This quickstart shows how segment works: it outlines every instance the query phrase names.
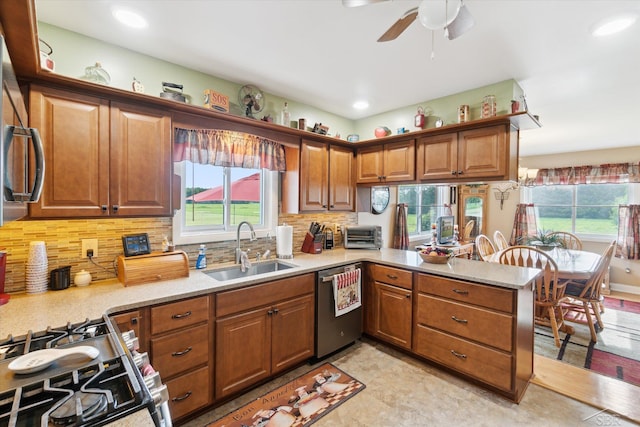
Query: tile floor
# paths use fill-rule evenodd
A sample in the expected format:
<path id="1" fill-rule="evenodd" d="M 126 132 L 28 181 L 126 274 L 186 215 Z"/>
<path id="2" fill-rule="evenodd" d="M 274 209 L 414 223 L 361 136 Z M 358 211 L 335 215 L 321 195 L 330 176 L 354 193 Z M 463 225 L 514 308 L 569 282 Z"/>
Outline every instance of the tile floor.
<path id="1" fill-rule="evenodd" d="M 485 390 L 371 340 L 365 339 L 323 361 L 329 361 L 367 385 L 364 390 L 316 422 L 313 427 L 411 427 L 441 425 L 464 426 L 598 426 L 604 425 L 629 426 L 637 425 L 610 413 L 604 412 L 531 383 L 520 404 L 516 404 L 492 392 Z M 311 369 L 311 365 L 304 365 L 244 395 L 185 424 L 188 427 L 202 427 L 255 398 Z"/>

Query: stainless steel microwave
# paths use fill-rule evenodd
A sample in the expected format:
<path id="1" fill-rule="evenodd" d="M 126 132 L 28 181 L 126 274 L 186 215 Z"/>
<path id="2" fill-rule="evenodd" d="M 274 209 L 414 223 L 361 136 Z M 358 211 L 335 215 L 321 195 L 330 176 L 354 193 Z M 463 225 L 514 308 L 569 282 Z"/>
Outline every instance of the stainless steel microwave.
<path id="1" fill-rule="evenodd" d="M 361 226 L 349 226 L 345 227 L 344 242 L 344 247 L 350 249 L 380 249 L 382 245 L 382 235 L 381 226 L 365 225 Z"/>
<path id="2" fill-rule="evenodd" d="M 44 159 L 43 148 L 38 131 L 28 127 L 28 114 L 16 79 L 5 43 L 4 38 L 0 34 L 0 40 L 2 44 L 0 55 L 2 66 L 0 70 L 0 80 L 2 84 L 2 103 L 0 107 L 1 127 L 0 136 L 0 187 L 3 193 L 0 197 L 0 226 L 9 221 L 19 219 L 27 215 L 27 207 L 26 203 L 38 201 L 41 193 L 44 175 Z M 32 145 L 33 165 L 30 169 L 29 154 Z"/>

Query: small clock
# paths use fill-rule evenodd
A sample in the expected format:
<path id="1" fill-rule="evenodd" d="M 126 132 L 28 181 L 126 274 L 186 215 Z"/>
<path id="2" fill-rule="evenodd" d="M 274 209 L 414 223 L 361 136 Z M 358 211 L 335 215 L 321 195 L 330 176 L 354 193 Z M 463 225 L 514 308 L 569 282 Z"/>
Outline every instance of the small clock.
<path id="1" fill-rule="evenodd" d="M 371 210 L 373 214 L 380 214 L 384 212 L 388 206 L 390 197 L 389 187 L 385 186 L 386 187 L 372 187 L 371 192 Z"/>

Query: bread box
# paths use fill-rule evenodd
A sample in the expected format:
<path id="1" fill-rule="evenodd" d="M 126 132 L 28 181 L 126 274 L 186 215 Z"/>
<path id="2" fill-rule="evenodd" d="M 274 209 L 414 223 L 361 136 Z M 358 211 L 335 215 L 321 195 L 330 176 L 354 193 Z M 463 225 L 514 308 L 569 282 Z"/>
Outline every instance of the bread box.
<path id="1" fill-rule="evenodd" d="M 181 251 L 175 251 L 171 252 L 153 252 L 150 254 L 127 257 L 123 255 L 118 256 L 117 261 L 117 268 L 118 280 L 126 286 L 175 279 L 189 276 L 189 265 L 188 258 L 185 252 Z"/>

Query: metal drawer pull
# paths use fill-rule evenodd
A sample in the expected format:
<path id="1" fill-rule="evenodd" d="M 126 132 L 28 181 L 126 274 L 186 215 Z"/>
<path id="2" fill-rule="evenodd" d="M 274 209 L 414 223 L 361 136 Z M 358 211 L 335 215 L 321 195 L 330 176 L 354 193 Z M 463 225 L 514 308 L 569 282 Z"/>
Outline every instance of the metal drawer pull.
<path id="1" fill-rule="evenodd" d="M 175 314 L 171 316 L 173 320 L 174 319 L 180 319 L 188 317 L 193 313 L 190 311 L 188 311 L 182 314 Z"/>
<path id="2" fill-rule="evenodd" d="M 387 276 L 388 278 L 393 280 L 398 279 L 398 276 L 389 274 L 387 274 Z"/>
<path id="3" fill-rule="evenodd" d="M 189 347 L 182 351 L 174 352 L 173 351 L 172 356 L 177 357 L 182 356 L 188 353 L 192 350 L 192 347 L 190 345 Z"/>
<path id="4" fill-rule="evenodd" d="M 464 323 L 465 324 L 469 322 L 465 319 L 460 319 L 458 318 L 454 315 L 452 315 L 451 318 L 453 320 L 460 323 Z"/>
<path id="5" fill-rule="evenodd" d="M 450 350 L 452 354 L 456 357 L 460 358 L 461 359 L 465 359 L 468 357 L 465 354 L 459 353 L 453 350 Z"/>
<path id="6" fill-rule="evenodd" d="M 172 401 L 177 402 L 184 400 L 188 398 L 192 395 L 192 391 L 188 391 L 183 395 L 172 398 Z"/>
<path id="7" fill-rule="evenodd" d="M 465 290 L 453 289 L 453 292 L 459 294 L 464 295 L 468 295 L 469 293 L 469 291 Z"/>

